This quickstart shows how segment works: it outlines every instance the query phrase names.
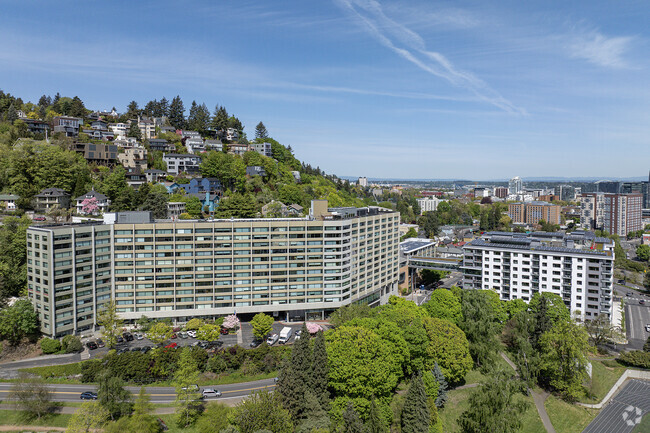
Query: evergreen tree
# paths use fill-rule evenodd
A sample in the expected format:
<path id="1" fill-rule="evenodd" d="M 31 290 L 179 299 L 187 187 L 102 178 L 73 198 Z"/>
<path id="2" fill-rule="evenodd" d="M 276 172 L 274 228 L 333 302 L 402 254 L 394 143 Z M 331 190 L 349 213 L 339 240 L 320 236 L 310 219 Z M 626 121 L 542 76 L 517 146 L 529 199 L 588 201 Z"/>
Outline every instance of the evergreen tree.
<path id="1" fill-rule="evenodd" d="M 9 107 L 9 108 L 6 115 L 6 120 L 11 123 L 18 119 L 18 114 L 16 108 L 15 109 L 13 102 Z"/>
<path id="2" fill-rule="evenodd" d="M 404 407 L 401 415 L 402 433 L 429 433 L 430 414 L 427 403 L 427 397 L 422 379 L 420 374 L 416 374 L 412 379 L 406 395 Z"/>
<path id="3" fill-rule="evenodd" d="M 349 401 L 347 405 L 346 409 L 343 414 L 343 433 L 365 433 L 365 428 L 360 418 L 351 401 Z"/>
<path id="4" fill-rule="evenodd" d="M 164 96 L 158 103 L 156 109 L 155 117 L 159 117 L 168 116 L 169 112 L 169 102 Z"/>
<path id="5" fill-rule="evenodd" d="M 154 99 L 153 101 L 149 101 L 145 106 L 143 110 L 143 114 L 146 116 L 153 116 L 156 109 L 157 101 Z"/>
<path id="6" fill-rule="evenodd" d="M 174 375 L 174 384 L 176 389 L 177 425 L 182 428 L 186 427 L 193 424 L 199 416 L 199 408 L 196 402 L 200 396 L 195 386 L 198 381 L 198 369 L 189 349 L 183 349 L 181 353 L 177 369 Z"/>
<path id="7" fill-rule="evenodd" d="M 150 401 L 150 397 L 146 392 L 144 387 L 141 387 L 140 391 L 134 405 L 134 412 L 129 421 L 129 430 L 134 432 L 145 433 L 156 433 L 160 431 L 160 425 L 155 417 L 151 415 L 153 411 L 153 407 Z"/>
<path id="8" fill-rule="evenodd" d="M 194 100 L 191 107 L 187 123 L 189 129 L 197 131 L 204 136 L 207 130 L 210 125 L 210 114 L 208 109 L 205 104 L 198 105 Z"/>
<path id="9" fill-rule="evenodd" d="M 260 121 L 256 127 L 255 130 L 255 138 L 258 139 L 263 139 L 261 140 L 268 138 L 268 133 L 266 128 L 264 124 Z"/>
<path id="10" fill-rule="evenodd" d="M 107 410 L 112 420 L 114 420 L 130 414 L 132 409 L 131 394 L 124 386 L 124 382 L 119 377 L 112 375 L 109 370 L 105 370 L 102 374 L 98 375 L 98 403 Z"/>
<path id="11" fill-rule="evenodd" d="M 141 140 L 141 131 L 136 120 L 132 120 L 127 133 L 127 136 L 136 138 L 138 141 Z"/>
<path id="12" fill-rule="evenodd" d="M 228 126 L 228 114 L 224 106 L 216 106 L 215 110 L 211 125 L 216 131 L 225 130 Z"/>
<path id="13" fill-rule="evenodd" d="M 181 100 L 180 96 L 177 95 L 172 101 L 169 107 L 169 121 L 172 126 L 177 129 L 185 129 L 185 118 L 183 101 Z"/>
<path id="14" fill-rule="evenodd" d="M 138 107 L 138 103 L 136 101 L 132 101 L 128 104 L 127 108 L 127 112 L 126 115 L 130 118 L 136 118 L 140 115 L 140 111 Z"/>
<path id="15" fill-rule="evenodd" d="M 432 371 L 433 376 L 437 381 L 439 385 L 438 390 L 438 394 L 435 399 L 435 403 L 437 407 L 443 407 L 448 398 L 447 394 L 448 388 L 448 384 L 442 371 L 437 362 L 435 362 L 434 367 Z"/>
<path id="16" fill-rule="evenodd" d="M 295 342 L 292 349 L 290 361 L 286 363 L 281 372 L 278 382 L 277 390 L 281 396 L 281 400 L 284 406 L 291 414 L 294 419 L 300 419 L 305 410 L 305 393 L 309 388 L 309 382 L 311 374 L 311 359 L 309 335 L 305 324 L 303 324 L 302 333 L 302 338 Z"/>
<path id="17" fill-rule="evenodd" d="M 317 333 L 314 342 L 312 357 L 311 378 L 310 388 L 311 390 L 317 398 L 322 408 L 326 410 L 328 409 L 329 395 L 327 387 L 329 370 L 324 334 L 322 330 Z"/>
<path id="18" fill-rule="evenodd" d="M 58 91 L 52 101 L 52 107 L 55 112 L 60 113 L 62 112 L 60 104 L 60 101 L 61 97 L 59 92 Z"/>
<path id="19" fill-rule="evenodd" d="M 371 400 L 371 404 L 367 423 L 366 424 L 367 433 L 385 433 L 387 430 L 386 425 L 374 398 Z"/>
<path id="20" fill-rule="evenodd" d="M 83 118 L 87 115 L 87 111 L 81 99 L 77 95 L 72 99 L 69 110 L 69 115 L 75 117 Z"/>
<path id="21" fill-rule="evenodd" d="M 305 394 L 305 411 L 303 414 L 304 421 L 300 423 L 295 433 L 310 433 L 316 429 L 329 429 L 330 425 L 330 420 L 326 411 L 322 408 L 320 403 L 315 395 L 312 391 L 307 390 Z"/>

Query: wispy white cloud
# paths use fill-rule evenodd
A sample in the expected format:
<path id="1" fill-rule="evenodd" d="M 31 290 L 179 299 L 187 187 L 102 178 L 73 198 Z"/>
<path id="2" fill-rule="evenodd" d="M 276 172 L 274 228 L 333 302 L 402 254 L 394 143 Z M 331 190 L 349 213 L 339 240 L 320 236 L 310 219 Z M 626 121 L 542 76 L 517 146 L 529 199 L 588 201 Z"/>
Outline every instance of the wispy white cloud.
<path id="1" fill-rule="evenodd" d="M 335 0 L 341 7 L 353 15 L 375 39 L 387 48 L 430 74 L 446 80 L 455 86 L 467 89 L 473 93 L 480 99 L 512 114 L 526 114 L 525 110 L 515 105 L 506 99 L 479 78 L 470 73 L 457 68 L 441 53 L 427 50 L 424 39 L 416 32 L 386 16 L 380 3 L 375 0 Z"/>
<path id="2" fill-rule="evenodd" d="M 627 36 L 608 37 L 595 30 L 581 30 L 569 36 L 566 44 L 566 48 L 572 57 L 586 60 L 591 63 L 601 66 L 611 68 L 628 68 L 629 64 L 624 58 L 625 53 L 629 50 L 631 44 L 635 38 Z"/>

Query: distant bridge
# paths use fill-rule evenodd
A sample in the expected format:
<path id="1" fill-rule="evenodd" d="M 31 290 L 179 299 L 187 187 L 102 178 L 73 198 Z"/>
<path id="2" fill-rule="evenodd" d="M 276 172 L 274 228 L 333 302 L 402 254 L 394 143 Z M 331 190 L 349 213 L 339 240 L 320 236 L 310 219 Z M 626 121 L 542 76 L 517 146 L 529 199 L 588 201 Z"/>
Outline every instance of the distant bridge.
<path id="1" fill-rule="evenodd" d="M 447 258 L 419 256 L 408 257 L 407 264 L 410 269 L 424 269 L 444 271 L 458 271 L 462 263 L 462 257 L 451 257 Z"/>

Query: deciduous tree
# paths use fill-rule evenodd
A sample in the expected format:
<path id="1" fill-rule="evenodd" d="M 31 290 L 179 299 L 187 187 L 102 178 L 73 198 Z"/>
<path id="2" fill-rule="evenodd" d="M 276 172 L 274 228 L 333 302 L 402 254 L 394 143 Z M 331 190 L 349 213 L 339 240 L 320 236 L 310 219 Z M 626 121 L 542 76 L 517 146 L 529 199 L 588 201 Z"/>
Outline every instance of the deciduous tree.
<path id="1" fill-rule="evenodd" d="M 466 374 L 472 367 L 472 361 L 468 341 L 462 330 L 452 323 L 443 319 L 429 318 L 425 318 L 423 322 L 428 338 L 428 342 L 426 351 L 427 355 L 426 368 L 432 369 L 437 361 L 445 376 L 450 381 L 456 383 L 462 380 Z"/>
<path id="2" fill-rule="evenodd" d="M 0 338 L 5 339 L 12 345 L 16 345 L 25 337 L 35 335 L 38 330 L 38 316 L 29 300 L 25 299 L 20 299 L 14 303 L 11 307 L 6 307 L 0 310 Z"/>
<path id="3" fill-rule="evenodd" d="M 232 416 L 232 422 L 238 429 L 240 433 L 254 433 L 260 430 L 266 430 L 276 433 L 292 433 L 293 427 L 290 414 L 282 405 L 277 393 L 270 393 L 265 391 L 254 394 L 235 407 Z"/>
<path id="4" fill-rule="evenodd" d="M 433 290 L 429 301 L 424 304 L 423 306 L 430 316 L 441 319 L 445 319 L 455 324 L 459 323 L 462 317 L 461 303 L 451 291 L 444 289 Z"/>
<path id="5" fill-rule="evenodd" d="M 176 391 L 176 416 L 177 414 L 176 422 L 179 427 L 184 428 L 193 424 L 197 419 L 200 413 L 200 406 L 197 402 L 200 396 L 196 385 L 198 381 L 198 368 L 189 350 L 183 349 L 181 353 L 178 367 L 174 375 L 174 384 Z"/>
<path id="6" fill-rule="evenodd" d="M 71 417 L 66 429 L 66 433 L 87 433 L 101 429 L 107 421 L 109 417 L 108 411 L 96 401 L 83 402 L 81 407 L 77 409 Z"/>
<path id="7" fill-rule="evenodd" d="M 121 328 L 123 321 L 118 315 L 116 306 L 114 301 L 112 300 L 102 305 L 104 306 L 100 311 L 97 320 L 98 325 L 102 327 L 102 334 L 107 346 L 110 348 L 114 347 L 121 332 Z"/>
<path id="8" fill-rule="evenodd" d="M 274 322 L 274 318 L 270 316 L 263 313 L 257 313 L 253 318 L 250 323 L 252 327 L 252 332 L 255 337 L 260 340 L 265 339 L 268 334 L 272 331 L 272 326 Z"/>
<path id="9" fill-rule="evenodd" d="M 9 394 L 11 398 L 15 400 L 17 407 L 26 412 L 30 417 L 34 417 L 39 419 L 49 411 L 52 407 L 52 393 L 45 384 L 42 378 L 38 377 L 33 377 L 25 373 L 20 373 L 18 380 L 12 386 Z"/>
<path id="10" fill-rule="evenodd" d="M 163 322 L 158 322 L 153 325 L 149 328 L 148 336 L 149 340 L 153 343 L 157 345 L 161 345 L 165 342 L 170 339 L 173 333 L 171 326 Z"/>
<path id="11" fill-rule="evenodd" d="M 98 385 L 98 403 L 107 410 L 111 419 L 111 421 L 130 414 L 132 409 L 132 397 L 130 392 L 125 389 L 123 380 L 119 377 L 112 375 L 109 370 L 106 370 L 97 377 Z"/>

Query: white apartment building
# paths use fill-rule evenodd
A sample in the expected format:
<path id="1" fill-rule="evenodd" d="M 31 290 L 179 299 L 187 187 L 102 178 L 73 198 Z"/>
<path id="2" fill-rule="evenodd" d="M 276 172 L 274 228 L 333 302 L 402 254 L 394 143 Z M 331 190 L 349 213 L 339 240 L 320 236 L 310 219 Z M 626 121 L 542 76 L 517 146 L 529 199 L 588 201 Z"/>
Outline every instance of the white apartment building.
<path id="1" fill-rule="evenodd" d="M 523 192 L 523 183 L 520 177 L 518 176 L 517 176 L 511 179 L 510 180 L 508 186 L 508 193 L 511 194 L 519 194 Z"/>
<path id="2" fill-rule="evenodd" d="M 184 154 L 168 153 L 163 155 L 163 160 L 166 164 L 168 174 L 177 175 L 183 172 L 194 174 L 199 172 L 199 167 L 202 160 L 200 156 L 189 154 Z"/>
<path id="3" fill-rule="evenodd" d="M 440 202 L 443 201 L 435 197 L 427 197 L 425 198 L 421 198 L 416 200 L 420 208 L 420 215 L 424 214 L 424 212 L 429 212 L 437 210 L 437 208 Z"/>
<path id="4" fill-rule="evenodd" d="M 357 183 L 359 186 L 364 187 L 364 188 L 368 186 L 368 182 L 367 177 L 359 177 Z"/>
<path id="5" fill-rule="evenodd" d="M 109 124 L 108 127 L 114 134 L 116 139 L 124 139 L 126 136 L 128 129 L 128 125 L 125 123 L 116 123 L 112 124 Z"/>
<path id="6" fill-rule="evenodd" d="M 376 207 L 356 208 L 328 208 L 326 200 L 313 201 L 309 217 L 211 220 L 168 220 L 152 221 L 150 212 L 123 212 L 104 215 L 104 222 L 34 226 L 27 229 L 27 260 L 28 294 L 38 313 L 43 333 L 55 337 L 96 328 L 96 313 L 110 300 L 115 301 L 119 314 L 129 323 L 144 315 L 154 318 L 169 318 L 182 323 L 195 316 L 209 319 L 235 313 L 245 320 L 260 312 L 268 313 L 280 320 L 321 320 L 341 306 L 356 302 L 374 305 L 387 302 L 389 296 L 397 293 L 399 237 L 399 213 Z"/>
<path id="7" fill-rule="evenodd" d="M 528 303 L 535 293 L 547 292 L 559 295 L 573 314 L 583 320 L 595 318 L 599 314 L 612 315 L 612 301 L 614 254 L 614 242 L 607 238 L 596 237 L 592 232 L 577 231 L 569 234 L 557 233 L 544 233 L 520 234 L 509 232 L 490 232 L 470 242 L 463 247 L 464 256 L 461 268 L 463 272 L 463 289 L 489 289 L 498 292 L 502 300 L 522 299 Z"/>

